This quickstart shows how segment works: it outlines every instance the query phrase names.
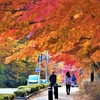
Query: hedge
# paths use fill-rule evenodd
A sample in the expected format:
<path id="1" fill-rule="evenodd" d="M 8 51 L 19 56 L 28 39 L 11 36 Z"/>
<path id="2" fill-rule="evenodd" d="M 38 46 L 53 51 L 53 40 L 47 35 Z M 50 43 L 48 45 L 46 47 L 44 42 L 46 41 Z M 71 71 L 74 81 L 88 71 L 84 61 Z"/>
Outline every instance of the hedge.
<path id="1" fill-rule="evenodd" d="M 15 94 L 0 94 L 0 100 L 14 100 L 15 96 Z"/>
<path id="2" fill-rule="evenodd" d="M 17 96 L 15 97 L 24 97 L 29 95 L 41 89 L 45 88 L 49 86 L 49 84 L 30 84 L 25 86 L 20 86 L 19 85 L 18 90 L 17 90 L 13 93 Z"/>

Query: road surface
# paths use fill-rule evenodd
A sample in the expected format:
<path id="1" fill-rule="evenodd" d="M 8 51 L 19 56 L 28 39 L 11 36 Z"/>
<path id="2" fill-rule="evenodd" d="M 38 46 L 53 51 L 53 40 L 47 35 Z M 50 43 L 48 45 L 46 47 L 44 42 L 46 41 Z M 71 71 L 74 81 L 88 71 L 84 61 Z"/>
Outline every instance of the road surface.
<path id="1" fill-rule="evenodd" d="M 0 94 L 13 94 L 14 92 L 15 90 L 16 92 L 17 88 L 0 88 Z"/>

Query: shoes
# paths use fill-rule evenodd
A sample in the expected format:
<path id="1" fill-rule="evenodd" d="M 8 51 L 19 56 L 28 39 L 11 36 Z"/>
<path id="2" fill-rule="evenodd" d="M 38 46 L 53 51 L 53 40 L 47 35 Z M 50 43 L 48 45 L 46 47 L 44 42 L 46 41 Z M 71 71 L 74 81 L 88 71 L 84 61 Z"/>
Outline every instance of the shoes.
<path id="1" fill-rule="evenodd" d="M 70 95 L 69 91 L 67 94 L 68 95 Z"/>

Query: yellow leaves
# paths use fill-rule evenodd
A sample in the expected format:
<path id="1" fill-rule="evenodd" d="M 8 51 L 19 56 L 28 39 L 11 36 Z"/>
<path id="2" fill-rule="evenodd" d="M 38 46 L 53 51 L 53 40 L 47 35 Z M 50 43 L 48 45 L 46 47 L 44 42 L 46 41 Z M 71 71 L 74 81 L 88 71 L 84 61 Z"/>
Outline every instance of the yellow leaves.
<path id="1" fill-rule="evenodd" d="M 15 59 L 12 57 L 6 57 L 5 60 L 5 64 L 7 64 L 11 62 L 11 61 Z"/>
<path id="2" fill-rule="evenodd" d="M 81 43 L 81 47 L 82 46 L 85 48 L 89 46 L 91 44 L 89 40 L 87 41 L 83 41 L 85 42 Z"/>
<path id="3" fill-rule="evenodd" d="M 11 48 L 13 54 L 6 58 L 5 62 L 8 63 L 14 59 L 15 60 L 16 59 L 20 60 L 21 59 L 25 59 L 28 55 L 31 56 L 30 60 L 34 61 L 37 53 L 37 52 L 41 52 L 48 49 L 51 52 L 55 53 L 55 54 L 63 52 L 72 54 L 76 57 L 81 57 L 83 58 L 87 56 L 93 48 L 96 43 L 96 46 L 98 46 L 100 41 L 99 36 L 99 30 L 97 30 L 97 28 L 99 29 L 99 14 L 100 7 L 91 3 L 88 1 L 84 0 L 80 1 L 80 0 L 75 1 L 71 0 L 71 1 L 66 0 L 62 0 L 58 2 L 55 3 L 50 1 L 49 7 L 45 6 L 47 2 L 45 1 L 45 3 L 41 1 L 40 3 L 39 1 L 39 5 L 35 5 L 34 9 L 29 10 L 25 11 L 19 11 L 11 15 L 9 14 L 11 13 L 6 13 L 4 18 L 2 21 L 3 24 L 0 24 L 1 35 L 0 38 L 0 45 L 3 46 L 9 46 L 7 45 L 14 43 L 13 39 L 12 42 L 7 40 L 8 37 L 13 37 L 17 36 L 19 40 L 20 39 L 27 36 L 31 32 L 33 32 L 28 39 L 23 42 L 23 44 L 19 44 L 15 42 L 16 44 L 13 45 L 15 49 Z M 99 61 L 99 56 L 96 54 L 100 54 L 99 53 L 95 54 L 94 53 L 93 59 Z M 21 5 L 18 6 L 17 3 L 15 7 L 17 9 L 23 6 Z M 10 30 L 8 29 L 13 27 L 16 30 Z M 91 40 L 95 39 L 92 43 L 95 43 L 92 46 L 91 41 Z M 9 30 L 5 32 L 3 33 L 2 33 L 4 30 Z M 45 7 L 41 11 L 41 7 Z M 15 6 L 16 1 L 13 1 Z M 58 7 L 57 10 L 56 8 L 55 10 L 55 6 Z M 96 30 L 98 33 L 94 34 Z M 39 6 L 41 3 L 42 2 L 42 6 Z M 40 10 L 38 11 L 37 12 L 38 7 Z M 9 44 L 5 44 L 8 42 Z M 20 3 L 19 0 L 18 3 Z M 54 6 L 51 5 L 56 5 Z M 98 13 L 95 12 L 97 11 Z M 19 21 L 18 23 L 16 22 Z"/>
<path id="4" fill-rule="evenodd" d="M 14 31 L 16 30 L 12 29 L 11 29 L 5 32 L 1 33 L 0 38 L 0 45 L 2 45 L 3 46 L 7 41 L 16 41 L 11 38 L 8 37 L 12 37 L 13 34 L 14 36 Z M 11 40 L 11 39 L 12 39 L 13 40 Z"/>
<path id="5" fill-rule="evenodd" d="M 61 74 L 57 74 L 57 83 L 61 83 L 62 82 L 61 78 L 62 80 L 61 76 L 62 78 Z"/>
<path id="6" fill-rule="evenodd" d="M 100 68 L 94 73 L 97 75 L 100 73 Z"/>
<path id="7" fill-rule="evenodd" d="M 80 17 L 83 13 L 81 12 L 82 13 L 78 13 L 73 16 L 75 19 Z"/>
<path id="8" fill-rule="evenodd" d="M 31 43 L 34 43 L 32 41 L 31 42 L 30 41 L 28 45 L 23 45 L 23 44 L 16 47 L 14 50 L 15 54 L 14 52 L 11 56 L 7 57 L 6 56 L 5 63 L 7 64 L 11 62 L 13 60 L 21 60 L 21 59 L 25 60 L 27 56 L 31 56 L 32 57 L 28 60 L 33 61 L 34 61 L 38 58 L 36 56 L 37 52 L 34 47 L 33 47 Z"/>
<path id="9" fill-rule="evenodd" d="M 99 62 L 100 60 L 100 50 L 96 50 L 92 56 L 91 55 L 91 60 L 92 58 L 95 62 Z"/>
<path id="10" fill-rule="evenodd" d="M 91 42 L 88 40 L 87 41 L 85 40 L 79 43 L 80 49 L 77 51 L 76 56 L 79 57 L 83 57 L 83 58 L 87 56 L 90 57 L 88 55 L 90 52 L 92 48 Z"/>

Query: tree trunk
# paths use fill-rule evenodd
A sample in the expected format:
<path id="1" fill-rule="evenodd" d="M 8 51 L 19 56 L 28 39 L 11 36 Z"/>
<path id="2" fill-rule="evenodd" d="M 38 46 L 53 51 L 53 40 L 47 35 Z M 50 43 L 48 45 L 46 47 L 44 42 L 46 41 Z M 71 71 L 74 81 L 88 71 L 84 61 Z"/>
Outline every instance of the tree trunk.
<path id="1" fill-rule="evenodd" d="M 94 80 L 94 72 L 92 72 L 91 75 L 91 82 L 95 81 Z"/>

